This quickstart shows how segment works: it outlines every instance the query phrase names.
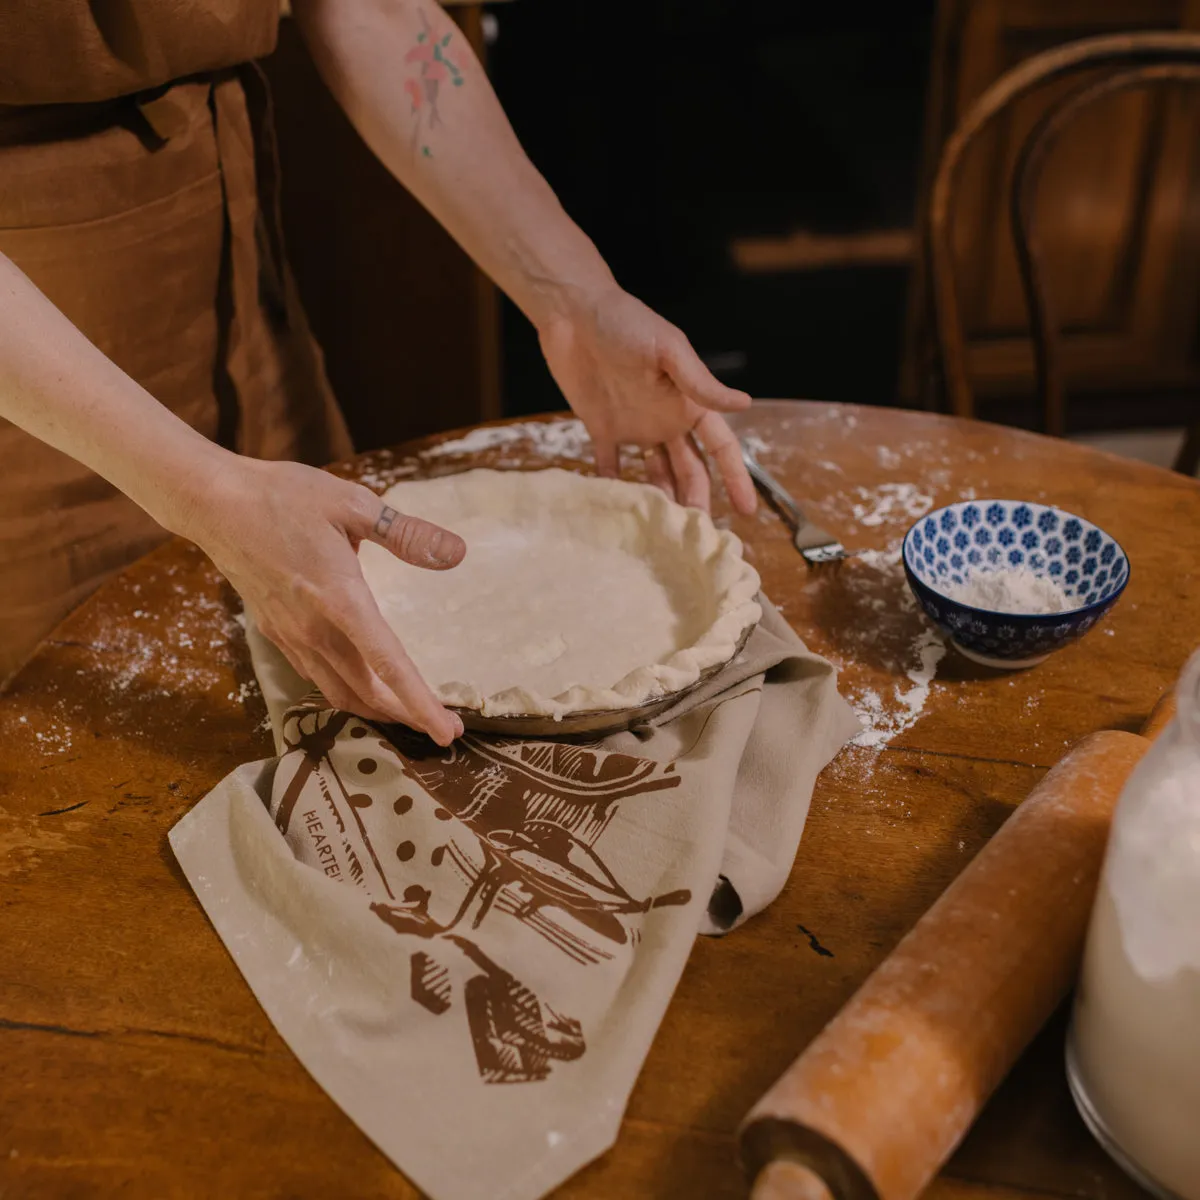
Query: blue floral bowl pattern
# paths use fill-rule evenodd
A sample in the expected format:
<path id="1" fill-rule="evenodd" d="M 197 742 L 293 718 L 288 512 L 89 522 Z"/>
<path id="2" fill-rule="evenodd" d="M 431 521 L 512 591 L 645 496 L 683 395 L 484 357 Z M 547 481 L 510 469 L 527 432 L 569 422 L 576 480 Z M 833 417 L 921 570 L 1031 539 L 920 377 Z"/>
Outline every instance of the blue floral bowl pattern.
<path id="1" fill-rule="evenodd" d="M 904 539 L 902 557 L 908 582 L 921 606 L 967 656 L 988 665 L 1012 668 L 1036 665 L 1056 649 L 1082 636 L 1113 606 L 1129 580 L 1128 558 L 1117 541 L 1089 521 L 1059 509 L 1025 501 L 971 500 L 935 510 L 913 525 Z M 1023 566 L 1054 581 L 1078 605 L 1063 613 L 1031 615 L 994 612 L 967 606 L 943 594 L 946 583 L 962 584 L 975 571 Z"/>

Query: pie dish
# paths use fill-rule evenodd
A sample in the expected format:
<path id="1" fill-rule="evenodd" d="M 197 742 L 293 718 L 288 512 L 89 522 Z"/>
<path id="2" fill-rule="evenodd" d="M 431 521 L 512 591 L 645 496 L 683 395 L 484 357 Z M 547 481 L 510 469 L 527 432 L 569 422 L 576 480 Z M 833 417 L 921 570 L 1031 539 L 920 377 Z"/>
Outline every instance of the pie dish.
<path id="1" fill-rule="evenodd" d="M 534 471 L 475 470 L 434 479 L 400 482 L 383 495 L 387 504 L 460 533 L 468 545 L 466 560 L 451 571 L 428 571 L 403 562 L 372 542 L 359 548 L 364 576 L 383 614 L 443 704 L 461 711 L 469 728 L 532 733 L 540 723 L 564 733 L 563 724 L 592 731 L 615 725 L 613 716 L 661 709 L 729 663 L 760 618 L 758 574 L 743 560 L 741 542 L 699 510 L 681 507 L 652 486 L 588 477 L 552 467 Z"/>

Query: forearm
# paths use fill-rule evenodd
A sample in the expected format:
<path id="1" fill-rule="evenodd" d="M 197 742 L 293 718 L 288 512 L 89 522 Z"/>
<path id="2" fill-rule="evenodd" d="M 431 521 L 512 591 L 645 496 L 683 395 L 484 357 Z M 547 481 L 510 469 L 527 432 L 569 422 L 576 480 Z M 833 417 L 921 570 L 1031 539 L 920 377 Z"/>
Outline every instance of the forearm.
<path id="1" fill-rule="evenodd" d="M 523 152 L 470 45 L 434 0 L 295 0 L 293 10 L 324 79 L 368 145 L 535 324 L 541 326 L 582 297 L 613 285 L 611 274 L 592 242 L 565 213 L 553 192 Z"/>
<path id="2" fill-rule="evenodd" d="M 6 257 L 0 254 L 0 416 L 74 458 L 106 478 L 170 530 L 181 533 L 194 502 L 197 482 L 229 456 L 175 416 L 94 347 Z"/>

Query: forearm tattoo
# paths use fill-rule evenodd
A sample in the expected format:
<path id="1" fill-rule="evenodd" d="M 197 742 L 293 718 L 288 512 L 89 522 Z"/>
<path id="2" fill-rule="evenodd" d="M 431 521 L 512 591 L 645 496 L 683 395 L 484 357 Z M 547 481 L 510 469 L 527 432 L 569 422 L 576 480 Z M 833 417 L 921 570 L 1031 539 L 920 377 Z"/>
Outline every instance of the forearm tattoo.
<path id="1" fill-rule="evenodd" d="M 438 38 L 423 9 L 419 13 L 422 29 L 417 36 L 417 43 L 407 53 L 404 60 L 406 68 L 417 72 L 405 80 L 405 89 L 410 99 L 413 122 L 413 156 L 433 157 L 427 140 L 437 126 L 442 123 L 438 105 L 441 86 L 448 81 L 453 87 L 460 87 L 464 81 L 463 71 L 449 58 L 448 49 L 454 35 L 453 30 Z"/>

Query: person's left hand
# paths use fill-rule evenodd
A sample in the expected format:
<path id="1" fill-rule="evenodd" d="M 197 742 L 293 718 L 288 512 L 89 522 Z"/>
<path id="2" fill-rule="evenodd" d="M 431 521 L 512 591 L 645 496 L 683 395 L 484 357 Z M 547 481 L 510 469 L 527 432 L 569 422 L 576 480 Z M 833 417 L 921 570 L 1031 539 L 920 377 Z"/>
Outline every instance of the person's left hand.
<path id="1" fill-rule="evenodd" d="M 615 284 L 580 301 L 568 314 L 558 314 L 538 329 L 541 346 L 552 375 L 593 440 L 598 474 L 614 478 L 619 472 L 619 446 L 629 444 L 642 446 L 650 479 L 682 503 L 708 510 L 710 503 L 710 479 L 700 449 L 712 456 L 735 508 L 746 514 L 755 511 L 756 493 L 742 461 L 739 443 L 720 413 L 744 410 L 751 402 L 749 395 L 726 387 L 713 377 L 682 332 Z"/>

